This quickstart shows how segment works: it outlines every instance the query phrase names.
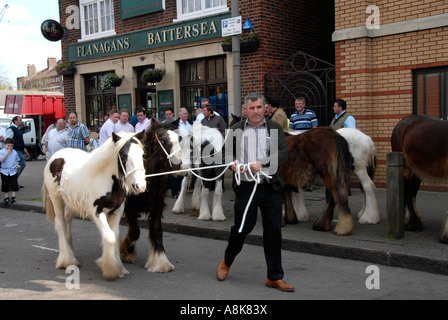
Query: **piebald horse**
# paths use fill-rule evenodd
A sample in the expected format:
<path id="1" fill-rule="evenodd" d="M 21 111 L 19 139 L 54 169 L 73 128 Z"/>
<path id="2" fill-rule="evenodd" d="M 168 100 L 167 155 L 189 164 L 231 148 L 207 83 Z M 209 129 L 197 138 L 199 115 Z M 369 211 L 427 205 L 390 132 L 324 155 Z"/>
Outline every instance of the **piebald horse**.
<path id="1" fill-rule="evenodd" d="M 167 258 L 163 244 L 162 215 L 165 205 L 165 197 L 168 186 L 166 174 L 160 176 L 147 176 L 146 181 L 147 188 L 145 192 L 128 196 L 126 200 L 125 209 L 125 214 L 128 227 L 128 232 L 122 241 L 120 251 L 123 260 L 129 263 L 135 263 L 137 251 L 135 246 L 140 234 L 137 218 L 143 214 L 147 214 L 149 230 L 149 256 L 145 268 L 151 272 L 156 272 L 165 273 L 174 269 L 174 265 Z M 180 167 L 181 159 L 181 150 L 179 144 L 179 137 L 174 131 L 170 130 L 171 124 L 162 124 L 153 119 L 150 127 L 146 130 L 144 142 L 145 149 L 144 162 L 144 166 L 147 174 L 166 172 Z"/>
<path id="2" fill-rule="evenodd" d="M 440 120 L 430 116 L 418 115 L 413 115 L 404 118 L 398 122 L 392 133 L 391 140 L 392 152 L 402 152 L 404 157 L 404 198 L 405 206 L 409 215 L 408 220 L 405 225 L 405 230 L 412 231 L 423 231 L 423 226 L 416 207 L 416 197 L 422 180 L 426 178 L 434 178 L 444 180 L 448 179 L 448 121 Z M 443 243 L 448 243 L 448 215 L 446 215 L 439 234 L 439 241 Z"/>
<path id="3" fill-rule="evenodd" d="M 182 152 L 182 166 L 186 168 L 210 166 L 223 163 L 223 148 L 224 140 L 219 130 L 198 124 L 194 124 L 190 134 L 183 139 Z M 195 171 L 201 178 L 197 177 L 191 203 L 193 210 L 199 210 L 199 220 L 207 220 L 222 221 L 226 219 L 222 205 L 223 183 L 223 176 L 215 180 L 209 181 L 200 178 L 211 179 L 217 177 L 223 172 L 224 168 L 212 168 Z M 191 174 L 190 172 L 183 180 L 179 197 L 175 203 L 172 210 L 176 214 L 183 213 L 185 209 L 186 192 Z M 209 203 L 209 195 L 210 191 L 214 191 L 211 210 Z"/>
<path id="4" fill-rule="evenodd" d="M 58 151 L 50 159 L 44 169 L 44 181 L 42 189 L 44 203 L 48 220 L 54 223 L 59 241 L 59 254 L 56 264 L 56 268 L 65 268 L 71 265 L 79 265 L 72 248 L 71 221 L 76 213 L 82 218 L 93 219 L 101 233 L 102 239 L 102 256 L 96 261 L 102 270 L 104 278 L 111 279 L 122 277 L 129 272 L 124 267 L 119 255 L 119 222 L 124 210 L 124 200 L 127 195 L 143 193 L 146 188 L 145 172 L 143 164 L 143 147 L 139 139 L 143 138 L 143 133 L 135 134 L 123 133 L 119 135 L 114 134 L 99 148 L 90 153 L 78 149 L 66 148 Z"/>

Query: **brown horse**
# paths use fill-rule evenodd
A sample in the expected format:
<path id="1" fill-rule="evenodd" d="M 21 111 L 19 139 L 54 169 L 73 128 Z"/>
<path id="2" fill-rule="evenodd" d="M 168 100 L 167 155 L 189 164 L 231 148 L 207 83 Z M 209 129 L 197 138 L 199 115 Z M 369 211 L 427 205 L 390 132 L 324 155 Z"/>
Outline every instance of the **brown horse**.
<path id="1" fill-rule="evenodd" d="M 352 233 L 354 228 L 353 220 L 348 203 L 348 188 L 352 161 L 347 141 L 333 129 L 330 127 L 318 127 L 301 134 L 295 135 L 287 136 L 288 154 L 288 161 L 280 167 L 280 173 L 286 182 L 286 186 L 284 190 L 285 204 L 285 210 L 286 214 L 285 219 L 285 223 L 297 223 L 291 199 L 291 190 L 306 184 L 310 185 L 319 175 L 326 187 L 326 204 L 321 215 L 313 224 L 313 229 L 323 231 L 330 231 L 335 204 L 338 206 L 338 222 L 334 229 L 334 233 L 338 235 L 348 235 Z"/>
<path id="2" fill-rule="evenodd" d="M 405 225 L 405 230 L 414 231 L 419 231 L 423 230 L 423 226 L 415 205 L 416 201 L 416 196 L 423 178 L 431 178 L 446 179 L 448 176 L 448 141 L 447 137 L 448 129 L 448 121 L 440 120 L 429 116 L 417 115 L 413 115 L 400 120 L 392 132 L 391 141 L 392 151 L 397 152 L 402 152 L 404 157 L 404 201 L 409 214 L 409 219 Z M 448 215 L 442 226 L 439 236 L 439 241 L 443 243 L 448 243 Z"/>

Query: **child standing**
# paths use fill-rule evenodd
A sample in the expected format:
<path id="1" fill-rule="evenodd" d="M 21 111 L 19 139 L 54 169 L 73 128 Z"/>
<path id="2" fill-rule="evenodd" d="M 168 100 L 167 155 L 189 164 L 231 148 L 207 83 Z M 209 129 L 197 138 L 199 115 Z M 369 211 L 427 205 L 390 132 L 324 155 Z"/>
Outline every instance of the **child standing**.
<path id="1" fill-rule="evenodd" d="M 3 202 L 5 204 L 12 203 L 16 202 L 15 192 L 19 190 L 17 175 L 17 173 L 20 169 L 19 161 L 19 157 L 17 153 L 13 148 L 14 141 L 11 137 L 4 140 L 4 148 L 0 150 L 0 158 L 1 166 L 0 170 L 2 183 L 2 191 L 5 195 Z M 11 191 L 11 200 L 9 197 L 9 191 Z"/>

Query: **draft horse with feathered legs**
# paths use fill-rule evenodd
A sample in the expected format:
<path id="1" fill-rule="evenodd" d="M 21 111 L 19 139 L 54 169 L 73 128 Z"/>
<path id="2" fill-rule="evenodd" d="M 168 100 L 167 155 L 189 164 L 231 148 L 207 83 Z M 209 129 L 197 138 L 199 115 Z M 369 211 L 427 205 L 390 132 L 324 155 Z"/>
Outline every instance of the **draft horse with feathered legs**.
<path id="1" fill-rule="evenodd" d="M 404 118 L 398 122 L 392 133 L 391 140 L 392 152 L 403 152 L 404 162 L 403 174 L 404 176 L 404 203 L 408 216 L 405 225 L 405 230 L 412 231 L 422 231 L 423 227 L 422 222 L 416 207 L 416 198 L 422 179 L 429 178 L 444 180 L 448 179 L 448 121 L 444 120 L 440 120 L 430 116 L 420 115 L 413 115 Z M 446 215 L 439 234 L 439 241 L 446 244 L 448 243 L 448 215 Z"/>
<path id="2" fill-rule="evenodd" d="M 70 265 L 80 265 L 73 253 L 71 230 L 71 222 L 75 214 L 83 218 L 93 219 L 101 233 L 103 250 L 102 255 L 97 261 L 105 278 L 110 279 L 121 277 L 128 273 L 124 267 L 119 255 L 119 222 L 123 213 L 125 197 L 131 194 L 143 193 L 146 188 L 145 171 L 143 165 L 143 147 L 139 140 L 144 134 L 119 133 L 120 135 L 113 134 L 102 146 L 90 153 L 74 148 L 64 148 L 55 153 L 46 164 L 44 171 L 44 180 L 42 191 L 48 221 L 54 222 L 59 244 L 59 254 L 56 264 L 56 268 L 65 268 Z"/>
<path id="3" fill-rule="evenodd" d="M 145 266 L 149 272 L 156 272 L 165 273 L 174 269 L 174 265 L 167 258 L 163 244 L 162 214 L 165 207 L 165 198 L 168 187 L 167 179 L 167 175 L 160 175 L 146 178 L 147 189 L 143 193 L 127 197 L 125 205 L 125 212 L 128 228 L 128 232 L 122 241 L 120 250 L 122 258 L 125 262 L 132 263 L 136 263 L 136 243 L 139 237 L 140 233 L 137 219 L 143 214 L 147 214 L 149 229 L 149 246 L 150 248 L 149 257 Z M 179 144 L 179 136 L 174 131 L 170 130 L 170 125 L 160 123 L 153 119 L 150 127 L 146 130 L 144 142 L 145 150 L 144 161 L 144 165 L 147 175 L 175 170 L 180 168 L 181 158 L 181 150 Z"/>
<path id="4" fill-rule="evenodd" d="M 347 141 L 333 129 L 330 127 L 318 127 L 297 135 L 290 135 L 286 137 L 288 149 L 288 160 L 280 168 L 280 173 L 285 181 L 286 185 L 284 189 L 285 209 L 285 223 L 297 223 L 297 217 L 293 214 L 294 212 L 291 196 L 291 190 L 302 186 L 306 184 L 311 185 L 318 176 L 323 180 L 326 188 L 326 204 L 322 213 L 318 219 L 313 223 L 313 229 L 321 231 L 330 231 L 335 206 L 338 205 L 338 221 L 334 229 L 334 233 L 338 235 L 348 235 L 352 234 L 354 227 L 353 219 L 348 204 L 348 187 L 350 179 L 351 167 L 352 160 Z"/>

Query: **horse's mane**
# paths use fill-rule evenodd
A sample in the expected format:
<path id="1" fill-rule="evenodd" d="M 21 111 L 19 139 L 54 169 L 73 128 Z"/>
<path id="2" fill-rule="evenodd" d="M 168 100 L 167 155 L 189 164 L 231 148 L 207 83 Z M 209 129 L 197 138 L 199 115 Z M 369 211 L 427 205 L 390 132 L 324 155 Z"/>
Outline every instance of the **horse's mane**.
<path id="1" fill-rule="evenodd" d="M 94 150 L 88 154 L 90 157 L 90 161 L 95 160 L 94 163 L 98 163 L 98 167 L 96 167 L 96 170 L 100 169 L 103 166 L 112 161 L 118 161 L 118 155 L 120 151 L 125 145 L 129 140 L 133 139 L 139 146 L 143 148 L 142 143 L 136 138 L 134 138 L 135 133 L 121 132 L 117 136 L 120 136 L 120 140 L 114 143 L 113 138 L 107 139 L 105 143 L 100 147 Z"/>

